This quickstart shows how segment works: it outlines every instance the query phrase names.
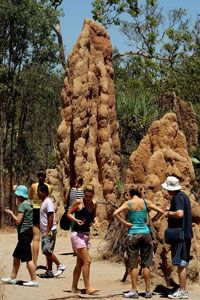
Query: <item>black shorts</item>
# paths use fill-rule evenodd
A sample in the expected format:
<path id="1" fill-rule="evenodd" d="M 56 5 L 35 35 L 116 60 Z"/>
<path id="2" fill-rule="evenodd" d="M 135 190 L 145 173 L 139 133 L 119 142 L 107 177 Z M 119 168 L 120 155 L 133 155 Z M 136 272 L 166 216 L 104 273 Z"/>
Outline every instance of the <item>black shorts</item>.
<path id="1" fill-rule="evenodd" d="M 139 261 L 141 260 L 140 264 L 142 268 L 146 267 L 149 267 L 153 265 L 154 265 L 153 258 L 153 248 L 152 239 L 150 234 L 128 234 L 128 242 L 127 240 L 128 246 L 127 252 L 128 256 L 128 269 L 131 269 L 139 267 L 138 266 Z"/>
<path id="2" fill-rule="evenodd" d="M 33 238 L 33 234 L 32 227 L 27 230 L 23 232 L 18 234 L 18 243 L 13 253 L 13 257 L 17 258 L 18 259 L 22 261 L 20 262 L 27 262 L 32 260 L 31 243 Z"/>
<path id="3" fill-rule="evenodd" d="M 33 208 L 33 225 L 39 225 L 40 223 L 40 209 L 38 208 Z"/>

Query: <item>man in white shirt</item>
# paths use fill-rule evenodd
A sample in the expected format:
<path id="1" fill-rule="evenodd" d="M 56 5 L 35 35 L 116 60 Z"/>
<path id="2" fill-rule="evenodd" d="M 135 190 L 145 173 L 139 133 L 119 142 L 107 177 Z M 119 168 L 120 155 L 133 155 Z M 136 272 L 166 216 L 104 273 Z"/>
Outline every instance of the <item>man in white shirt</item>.
<path id="1" fill-rule="evenodd" d="M 40 210 L 40 228 L 42 235 L 42 253 L 46 256 L 47 260 L 47 269 L 45 273 L 40 275 L 41 278 L 51 278 L 59 276 L 64 271 L 66 267 L 65 265 L 60 263 L 60 262 L 53 252 L 54 250 L 56 239 L 56 235 L 57 231 L 56 229 L 55 210 L 54 205 L 52 200 L 49 196 L 48 198 L 49 192 L 48 187 L 46 184 L 42 184 L 38 186 L 38 195 L 42 201 L 42 204 Z M 52 271 L 52 267 L 53 261 L 57 266 L 57 270 L 54 274 Z"/>

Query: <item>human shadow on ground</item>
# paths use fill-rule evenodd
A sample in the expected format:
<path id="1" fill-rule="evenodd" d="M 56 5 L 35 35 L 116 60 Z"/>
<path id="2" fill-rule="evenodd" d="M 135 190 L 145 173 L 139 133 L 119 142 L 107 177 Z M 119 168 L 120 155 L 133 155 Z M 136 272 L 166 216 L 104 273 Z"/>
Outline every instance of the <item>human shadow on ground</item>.
<path id="1" fill-rule="evenodd" d="M 20 280 L 16 280 L 18 281 L 14 284 L 12 285 L 18 285 L 23 286 L 23 284 L 28 282 L 29 281 Z M 2 299 L 4 298 L 0 298 L 1 299 Z M 25 285 L 24 287 L 26 287 Z M 6 284 L 6 283 L 5 282 L 5 284 Z M 9 283 L 9 285 L 10 285 L 10 284 Z M 1 295 L 0 294 L 0 296 L 1 296 Z"/>
<path id="2" fill-rule="evenodd" d="M 37 267 L 37 271 L 39 269 L 46 270 L 46 266 L 42 265 L 38 265 Z"/>
<path id="3" fill-rule="evenodd" d="M 177 285 L 174 281 L 173 283 L 173 287 L 171 288 L 169 288 L 161 284 L 156 286 L 156 287 L 153 292 L 155 292 L 155 293 L 160 295 L 160 298 L 167 298 L 169 293 L 172 293 L 176 291 L 179 286 L 180 285 Z"/>
<path id="4" fill-rule="evenodd" d="M 74 252 L 67 252 L 65 253 L 61 253 L 58 255 L 67 255 L 65 256 L 70 255 L 74 256 Z"/>
<path id="5" fill-rule="evenodd" d="M 20 285 L 23 286 L 23 282 L 24 283 L 28 281 L 18 280 L 17 279 L 16 285 Z"/>
<path id="6" fill-rule="evenodd" d="M 69 290 L 62 291 L 65 292 L 66 292 L 70 294 L 65 296 L 66 297 L 55 298 L 51 298 L 47 300 L 58 300 L 75 299 L 79 299 L 77 298 L 86 299 L 105 299 L 109 298 L 114 299 L 115 296 L 123 296 L 123 294 L 121 293 L 115 293 L 104 295 L 96 293 L 98 294 L 94 294 L 90 295 L 85 294 L 85 290 L 83 288 L 83 295 L 82 293 L 76 294 L 71 293 Z"/>
<path id="7" fill-rule="evenodd" d="M 82 294 L 86 294 L 86 290 L 84 289 L 79 289 L 79 293 Z M 71 290 L 64 290 L 63 292 L 71 293 Z"/>

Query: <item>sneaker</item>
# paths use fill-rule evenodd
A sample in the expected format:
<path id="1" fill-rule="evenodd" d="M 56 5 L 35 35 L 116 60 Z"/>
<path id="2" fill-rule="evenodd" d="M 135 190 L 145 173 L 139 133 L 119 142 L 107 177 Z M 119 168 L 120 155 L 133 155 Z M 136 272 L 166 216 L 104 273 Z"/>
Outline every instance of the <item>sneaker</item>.
<path id="1" fill-rule="evenodd" d="M 49 270 L 48 269 L 45 273 L 37 275 L 41 278 L 53 278 L 54 276 L 53 272 Z"/>
<path id="2" fill-rule="evenodd" d="M 126 298 L 132 298 L 136 299 L 139 298 L 138 292 L 136 291 L 130 291 L 128 292 L 123 294 L 123 297 Z"/>
<path id="3" fill-rule="evenodd" d="M 16 284 L 17 283 L 17 279 L 12 279 L 9 277 L 5 278 L 1 278 L 1 280 L 3 283 L 12 284 Z"/>
<path id="4" fill-rule="evenodd" d="M 145 298 L 152 298 L 152 293 L 150 291 L 146 291 L 145 294 Z"/>
<path id="5" fill-rule="evenodd" d="M 170 294 L 169 293 L 168 298 L 173 299 L 188 299 L 188 291 L 183 291 L 179 289 L 178 290 L 173 293 L 174 294 Z"/>
<path id="6" fill-rule="evenodd" d="M 27 281 L 29 282 L 25 282 L 24 281 L 23 286 L 34 287 L 38 287 L 39 285 L 40 284 L 36 281 Z"/>
<path id="7" fill-rule="evenodd" d="M 54 277 L 57 277 L 63 273 L 66 268 L 67 267 L 63 264 L 61 264 L 57 267 L 57 271 L 54 273 Z"/>

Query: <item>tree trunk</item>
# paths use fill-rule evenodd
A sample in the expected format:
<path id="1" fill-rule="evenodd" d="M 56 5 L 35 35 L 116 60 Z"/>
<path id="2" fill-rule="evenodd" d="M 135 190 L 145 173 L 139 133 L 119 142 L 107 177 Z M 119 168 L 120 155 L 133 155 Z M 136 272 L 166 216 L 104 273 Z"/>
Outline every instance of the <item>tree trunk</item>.
<path id="1" fill-rule="evenodd" d="M 0 117 L 0 227 L 2 228 L 4 225 L 4 214 L 5 202 L 4 204 L 5 199 L 5 195 L 4 178 L 4 155 L 3 157 L 4 149 L 4 134 L 6 130 L 5 126 L 6 126 L 5 118 L 3 109 L 1 104 Z"/>
<path id="2" fill-rule="evenodd" d="M 67 72 L 66 67 L 67 69 L 67 63 L 65 58 L 65 54 L 63 40 L 61 31 L 61 27 L 59 23 L 58 23 L 53 26 L 53 29 L 56 34 L 58 39 L 58 43 L 60 48 L 60 54 L 61 62 L 63 67 L 67 74 Z"/>

